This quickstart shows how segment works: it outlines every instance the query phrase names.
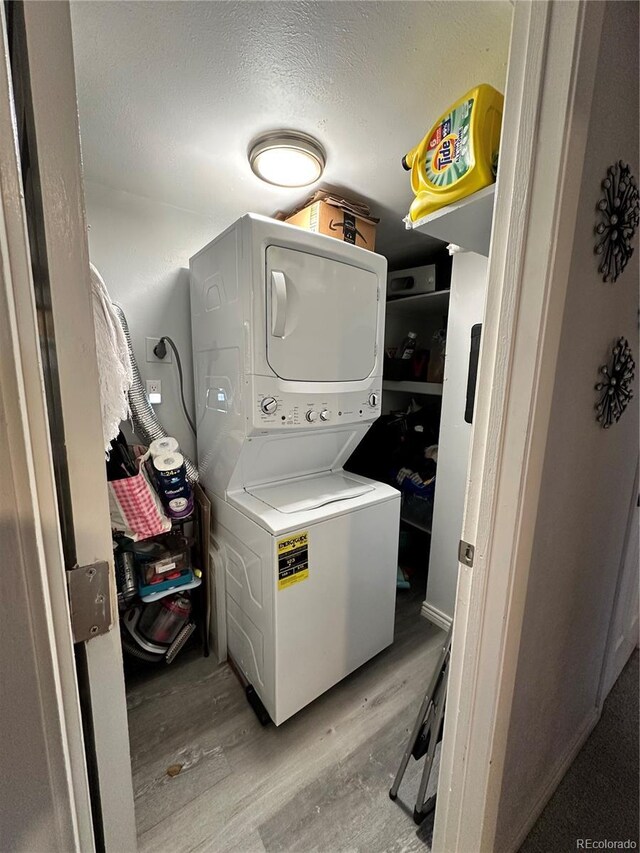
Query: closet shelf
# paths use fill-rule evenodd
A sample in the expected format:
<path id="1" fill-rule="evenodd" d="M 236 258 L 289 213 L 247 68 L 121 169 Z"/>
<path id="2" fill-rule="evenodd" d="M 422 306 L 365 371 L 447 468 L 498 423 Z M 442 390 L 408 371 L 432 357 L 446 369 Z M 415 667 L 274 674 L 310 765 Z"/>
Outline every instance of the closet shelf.
<path id="1" fill-rule="evenodd" d="M 417 522 L 401 514 L 400 518 L 401 522 L 405 523 L 414 528 L 424 533 L 431 535 L 432 531 L 431 526 L 424 525 Z"/>
<path id="2" fill-rule="evenodd" d="M 383 379 L 382 386 L 383 390 L 435 396 L 442 396 L 443 392 L 443 385 L 439 383 L 431 383 L 420 381 L 395 381 Z"/>
<path id="3" fill-rule="evenodd" d="M 186 584 L 178 585 L 156 593 L 151 593 L 140 597 L 144 603 L 149 603 L 160 600 L 167 596 L 172 595 L 196 588 L 200 586 L 203 581 L 199 578 L 194 578 L 194 580 Z"/>
<path id="4" fill-rule="evenodd" d="M 442 208 L 411 224 L 408 228 L 456 245 L 462 248 L 485 256 L 489 256 L 489 251 L 495 192 L 495 183 L 471 195 L 460 201 Z"/>
<path id="5" fill-rule="evenodd" d="M 407 315 L 414 317 L 417 315 L 430 314 L 441 312 L 448 312 L 450 289 L 443 290 L 392 299 L 388 299 L 386 303 L 386 308 L 387 316 L 401 317 Z"/>

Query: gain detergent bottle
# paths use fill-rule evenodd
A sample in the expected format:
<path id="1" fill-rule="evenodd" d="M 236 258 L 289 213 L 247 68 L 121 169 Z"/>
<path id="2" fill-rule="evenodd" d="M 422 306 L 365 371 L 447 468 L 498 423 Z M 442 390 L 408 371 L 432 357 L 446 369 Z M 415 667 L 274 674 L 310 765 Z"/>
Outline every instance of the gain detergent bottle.
<path id="1" fill-rule="evenodd" d="M 461 199 L 495 182 L 504 97 L 489 84 L 481 84 L 468 92 L 448 109 L 419 144 L 403 157 L 402 163 L 404 168 L 411 171 L 411 184 L 415 197 L 406 220 L 408 225 L 445 206 Z"/>

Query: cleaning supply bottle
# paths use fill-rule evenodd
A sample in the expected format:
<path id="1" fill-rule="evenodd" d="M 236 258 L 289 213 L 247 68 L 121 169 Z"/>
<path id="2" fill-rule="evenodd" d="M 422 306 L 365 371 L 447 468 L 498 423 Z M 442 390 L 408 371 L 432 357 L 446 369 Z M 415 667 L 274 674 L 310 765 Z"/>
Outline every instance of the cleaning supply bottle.
<path id="1" fill-rule="evenodd" d="M 421 142 L 403 157 L 402 163 L 404 168 L 411 171 L 411 184 L 415 197 L 405 222 L 407 226 L 440 208 L 474 193 L 495 182 L 504 97 L 489 84 L 481 84 L 468 92 L 451 106 L 438 120 Z"/>
<path id="2" fill-rule="evenodd" d="M 402 343 L 400 350 L 400 358 L 403 360 L 408 360 L 413 357 L 417 344 L 417 334 L 414 332 L 409 332 L 407 336 Z"/>

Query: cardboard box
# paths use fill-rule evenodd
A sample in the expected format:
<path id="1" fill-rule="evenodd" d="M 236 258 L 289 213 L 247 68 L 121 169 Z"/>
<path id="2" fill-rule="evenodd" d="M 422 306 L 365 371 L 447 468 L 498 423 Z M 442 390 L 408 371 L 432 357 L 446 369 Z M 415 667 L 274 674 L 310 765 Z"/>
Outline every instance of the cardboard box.
<path id="1" fill-rule="evenodd" d="M 329 199 L 323 199 L 315 201 L 286 218 L 287 223 L 318 233 L 324 234 L 369 250 L 373 251 L 375 246 L 376 219 L 362 216 L 345 208 L 337 202 Z"/>

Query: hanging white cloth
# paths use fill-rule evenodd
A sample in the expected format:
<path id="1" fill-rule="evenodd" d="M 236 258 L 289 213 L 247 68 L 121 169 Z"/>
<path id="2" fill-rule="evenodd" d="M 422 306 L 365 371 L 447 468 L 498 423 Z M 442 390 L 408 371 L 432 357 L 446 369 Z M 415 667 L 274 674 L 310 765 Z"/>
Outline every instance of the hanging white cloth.
<path id="1" fill-rule="evenodd" d="M 117 436 L 121 422 L 129 418 L 128 392 L 133 380 L 132 366 L 129 358 L 127 342 L 122 328 L 113 308 L 105 283 L 95 266 L 90 263 L 93 311 L 100 392 L 101 408 L 105 453 L 109 452 L 111 440 Z"/>

